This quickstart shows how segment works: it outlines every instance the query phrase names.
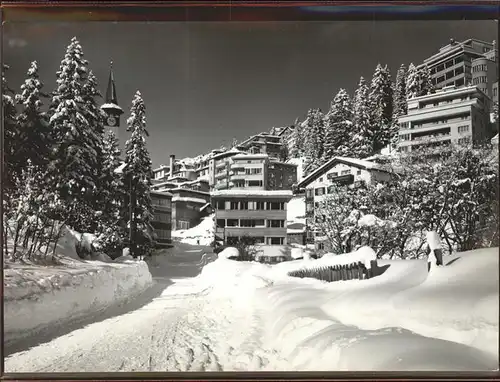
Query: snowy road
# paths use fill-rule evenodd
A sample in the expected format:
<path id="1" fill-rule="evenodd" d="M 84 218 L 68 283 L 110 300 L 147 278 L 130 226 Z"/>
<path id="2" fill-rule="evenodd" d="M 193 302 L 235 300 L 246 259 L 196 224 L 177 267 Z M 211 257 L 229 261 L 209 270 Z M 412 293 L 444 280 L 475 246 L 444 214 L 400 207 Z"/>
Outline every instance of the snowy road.
<path id="1" fill-rule="evenodd" d="M 204 266 L 216 256 L 206 248 L 186 248 L 180 253 L 156 257 L 150 268 L 157 283 L 166 287 L 160 296 L 137 310 L 92 324 L 25 351 L 15 353 L 5 359 L 5 372 L 92 372 L 135 371 L 205 371 L 262 369 L 270 355 L 258 353 L 260 345 L 256 340 L 262 327 L 256 314 L 258 310 L 250 301 L 246 309 L 233 309 L 231 300 L 210 296 L 207 288 L 195 278 Z M 242 321 L 247 326 L 241 327 Z"/>

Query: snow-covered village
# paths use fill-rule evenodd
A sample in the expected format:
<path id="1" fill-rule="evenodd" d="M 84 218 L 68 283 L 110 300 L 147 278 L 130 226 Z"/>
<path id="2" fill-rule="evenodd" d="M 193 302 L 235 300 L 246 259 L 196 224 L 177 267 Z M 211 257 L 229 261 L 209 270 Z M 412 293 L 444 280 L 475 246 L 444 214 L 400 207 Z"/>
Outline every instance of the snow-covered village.
<path id="1" fill-rule="evenodd" d="M 3 135 L 2 213 L 4 373 L 109 372 L 198 372 L 495 371 L 499 362 L 498 70 L 497 25 L 494 21 L 408 22 L 404 43 L 397 26 L 359 22 L 357 38 L 341 21 L 303 25 L 254 23 L 230 25 L 139 23 L 126 29 L 119 23 L 26 26 L 6 25 L 2 75 Z"/>

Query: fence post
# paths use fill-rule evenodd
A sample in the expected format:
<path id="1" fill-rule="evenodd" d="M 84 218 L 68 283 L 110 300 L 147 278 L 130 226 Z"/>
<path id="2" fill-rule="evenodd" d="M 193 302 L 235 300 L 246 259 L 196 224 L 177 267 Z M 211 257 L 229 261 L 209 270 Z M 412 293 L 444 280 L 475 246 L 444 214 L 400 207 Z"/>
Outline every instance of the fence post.
<path id="1" fill-rule="evenodd" d="M 339 280 L 338 273 L 338 266 L 335 266 L 334 269 L 334 281 L 338 281 Z"/>
<path id="2" fill-rule="evenodd" d="M 377 274 L 377 269 L 378 267 L 377 260 L 372 260 L 370 261 L 371 269 L 371 277 L 375 277 Z"/>

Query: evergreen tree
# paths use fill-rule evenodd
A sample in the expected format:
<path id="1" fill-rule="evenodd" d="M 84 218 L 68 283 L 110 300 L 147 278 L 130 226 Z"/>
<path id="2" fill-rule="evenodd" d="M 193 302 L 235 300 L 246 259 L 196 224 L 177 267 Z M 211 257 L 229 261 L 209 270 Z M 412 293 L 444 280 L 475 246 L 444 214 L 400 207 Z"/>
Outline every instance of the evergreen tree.
<path id="1" fill-rule="evenodd" d="M 357 88 L 355 94 L 353 108 L 353 122 L 354 132 L 351 143 L 351 151 L 353 156 L 356 157 L 362 158 L 370 155 L 372 145 L 370 139 L 370 120 L 369 105 L 368 92 L 369 90 L 363 77 L 361 77 Z"/>
<path id="2" fill-rule="evenodd" d="M 395 117 L 399 117 L 403 115 L 406 115 L 407 111 L 406 83 L 406 69 L 403 63 L 398 70 L 396 78 L 393 101 L 393 112 Z"/>
<path id="3" fill-rule="evenodd" d="M 406 93 L 407 99 L 409 99 L 414 98 L 418 96 L 420 92 L 420 73 L 414 65 L 412 62 L 409 66 L 407 74 L 406 83 Z"/>
<path id="4" fill-rule="evenodd" d="M 53 189 L 58 190 L 60 199 L 65 203 L 64 216 L 58 217 L 76 230 L 82 232 L 93 232 L 96 228 L 95 209 L 95 199 L 97 195 L 97 175 L 99 167 L 101 140 L 100 131 L 96 131 L 96 125 L 97 117 L 94 110 L 89 107 L 89 98 L 93 96 L 88 91 L 87 61 L 83 57 L 83 52 L 80 44 L 74 36 L 68 47 L 64 58 L 57 73 L 57 87 L 53 94 L 50 110 L 50 120 L 51 138 L 53 146 L 49 168 L 49 176 Z"/>
<path id="5" fill-rule="evenodd" d="M 149 135 L 146 129 L 146 122 L 145 105 L 143 100 L 139 91 L 136 92 L 131 109 L 131 116 L 127 121 L 128 127 L 127 131 L 132 131 L 131 137 L 126 143 L 126 151 L 125 166 L 123 172 L 123 176 L 125 187 L 130 187 L 131 191 L 132 216 L 128 216 L 128 224 L 134 233 L 137 246 L 137 253 L 132 249 L 132 256 L 146 256 L 150 254 L 153 245 L 151 221 L 153 216 L 153 209 L 150 194 L 153 174 L 151 161 L 149 153 L 146 147 L 146 137 Z"/>
<path id="6" fill-rule="evenodd" d="M 41 109 L 43 105 L 41 98 L 48 98 L 48 96 L 42 92 L 43 84 L 39 79 L 38 68 L 37 62 L 33 61 L 27 73 L 27 77 L 24 83 L 21 87 L 21 93 L 16 95 L 16 101 L 20 108 L 20 113 L 17 117 L 17 125 L 19 133 L 19 145 L 16 150 L 19 160 L 21 168 L 24 168 L 29 160 L 35 167 L 46 166 L 49 155 L 49 136 L 48 121 L 46 115 Z"/>
<path id="7" fill-rule="evenodd" d="M 425 65 L 417 69 L 412 63 L 409 67 L 407 77 L 406 89 L 407 95 L 407 99 L 413 98 L 426 95 L 433 91 L 434 87 L 432 83 L 432 79 L 428 67 Z"/>
<path id="8" fill-rule="evenodd" d="M 340 89 L 331 103 L 330 110 L 326 116 L 325 121 L 324 157 L 324 161 L 328 161 L 335 156 L 342 156 L 349 155 L 350 138 L 352 129 L 352 104 L 349 95 L 345 89 Z"/>
<path id="9" fill-rule="evenodd" d="M 393 148 L 397 145 L 398 139 L 399 125 L 398 118 L 402 116 L 407 114 L 406 75 L 407 75 L 405 66 L 406 65 L 402 64 L 399 69 L 397 73 L 395 87 L 394 91 L 393 106 L 393 120 L 391 132 L 390 136 L 391 144 Z"/>
<path id="10" fill-rule="evenodd" d="M 118 141 L 113 132 L 109 131 L 104 137 L 102 154 L 103 154 L 102 172 L 101 174 L 99 192 L 99 200 L 102 206 L 102 211 L 100 212 L 98 232 L 99 232 L 96 244 L 96 249 L 107 254 L 112 256 L 118 252 L 122 246 L 125 233 L 125 229 L 122 218 L 124 211 L 125 190 L 122 182 L 121 175 L 115 172 L 120 165 L 120 156 L 121 154 Z"/>
<path id="11" fill-rule="evenodd" d="M 423 96 L 429 94 L 434 91 L 434 87 L 429 69 L 427 65 L 423 65 L 419 70 L 419 75 L 420 83 L 418 95 Z"/>
<path id="12" fill-rule="evenodd" d="M 20 137 L 16 122 L 16 110 L 13 98 L 14 93 L 10 88 L 6 79 L 6 72 L 9 68 L 9 66 L 4 64 L 2 72 L 2 100 L 4 127 L 4 149 L 3 176 L 2 181 L 6 198 L 8 195 L 8 190 L 14 186 L 14 175 L 19 172 L 20 167 L 18 163 L 19 159 L 16 153 L 20 146 Z"/>
<path id="13" fill-rule="evenodd" d="M 299 121 L 299 119 L 297 118 L 294 125 L 294 129 L 292 133 L 293 135 L 293 140 L 294 144 L 292 149 L 291 156 L 297 158 L 302 156 L 305 154 L 304 145 L 304 123 Z"/>
<path id="14" fill-rule="evenodd" d="M 304 166 L 307 172 L 313 171 L 316 168 L 322 164 L 323 156 L 324 130 L 324 115 L 320 109 L 310 109 L 307 116 L 305 130 L 305 140 L 304 144 L 305 158 L 305 162 Z"/>
<path id="15" fill-rule="evenodd" d="M 387 66 L 383 67 L 378 63 L 373 76 L 369 95 L 370 113 L 370 129 L 368 130 L 373 152 L 377 152 L 389 143 L 391 134 L 391 130 L 393 107 L 393 91 L 390 73 Z"/>

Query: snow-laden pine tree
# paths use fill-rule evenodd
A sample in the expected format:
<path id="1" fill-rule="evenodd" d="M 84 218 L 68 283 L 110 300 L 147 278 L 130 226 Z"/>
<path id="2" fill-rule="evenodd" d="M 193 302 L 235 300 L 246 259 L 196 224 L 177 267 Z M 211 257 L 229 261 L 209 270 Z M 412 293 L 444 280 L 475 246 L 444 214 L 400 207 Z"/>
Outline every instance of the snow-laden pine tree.
<path id="1" fill-rule="evenodd" d="M 87 68 L 88 62 L 84 59 L 83 50 L 75 36 L 68 47 L 57 74 L 57 88 L 53 93 L 52 102 L 49 109 L 52 147 L 49 176 L 53 189 L 58 190 L 61 200 L 67 204 L 64 213 L 60 218 L 65 220 L 68 225 L 80 232 L 94 232 L 96 226 L 94 204 L 97 191 L 97 170 L 99 166 L 99 153 L 101 138 L 95 128 L 92 111 L 88 109 L 88 95 L 85 88 L 88 72 Z"/>
<path id="2" fill-rule="evenodd" d="M 393 113 L 395 117 L 398 117 L 406 114 L 407 112 L 406 82 L 406 78 L 407 74 L 406 72 L 406 68 L 403 63 L 397 71 L 394 93 L 393 102 Z"/>
<path id="3" fill-rule="evenodd" d="M 126 151 L 125 166 L 123 170 L 123 180 L 125 189 L 130 191 L 131 197 L 127 198 L 132 205 L 132 216 L 128 216 L 128 226 L 133 229 L 136 246 L 136 251 L 131 248 L 134 256 L 146 256 L 150 254 L 152 249 L 153 243 L 152 234 L 153 230 L 151 224 L 153 213 L 153 209 L 150 194 L 153 174 L 150 156 L 146 146 L 146 137 L 149 135 L 146 129 L 146 114 L 145 105 L 140 92 L 137 91 L 133 100 L 131 110 L 131 114 L 127 121 L 128 126 L 127 131 L 131 131 L 131 137 L 126 143 Z"/>
<path id="4" fill-rule="evenodd" d="M 431 76 L 430 71 L 427 65 L 425 65 L 418 69 L 419 73 L 420 84 L 419 87 L 418 96 L 423 96 L 428 94 L 434 91 L 434 87 Z"/>
<path id="5" fill-rule="evenodd" d="M 323 156 L 324 128 L 324 116 L 320 109 L 309 109 L 305 123 L 304 136 L 305 136 L 304 143 L 304 148 L 305 160 L 304 167 L 307 173 L 309 173 L 318 167 L 322 164 Z"/>
<path id="6" fill-rule="evenodd" d="M 410 63 L 407 73 L 406 80 L 406 93 L 407 99 L 416 98 L 420 93 L 420 84 L 421 80 L 420 77 L 420 73 L 417 69 L 413 63 Z"/>
<path id="7" fill-rule="evenodd" d="M 352 131 L 352 103 L 348 93 L 345 89 L 340 89 L 332 101 L 330 109 L 325 118 L 325 129 L 324 152 L 324 161 L 328 161 L 335 156 L 349 156 Z"/>
<path id="8" fill-rule="evenodd" d="M 102 210 L 99 217 L 98 236 L 95 245 L 95 249 L 113 257 L 120 252 L 125 236 L 125 227 L 123 223 L 122 215 L 124 210 L 125 190 L 123 186 L 121 175 L 116 171 L 120 164 L 120 152 L 118 140 L 112 131 L 108 131 L 104 136 L 102 154 L 103 158 L 101 174 L 99 182 L 99 200 Z"/>
<path id="9" fill-rule="evenodd" d="M 398 118 L 404 115 L 406 115 L 407 111 L 406 79 L 407 74 L 405 65 L 403 63 L 398 70 L 396 77 L 396 80 L 394 88 L 393 107 L 393 120 L 391 132 L 391 145 L 393 148 L 397 145 L 398 139 L 399 125 Z"/>
<path id="10" fill-rule="evenodd" d="M 295 158 L 301 157 L 305 154 L 304 145 L 304 123 L 299 120 L 299 118 L 297 118 L 294 124 L 294 128 L 292 133 L 293 137 L 293 143 L 294 141 L 293 147 L 291 152 L 291 156 Z"/>
<path id="11" fill-rule="evenodd" d="M 47 117 L 42 110 L 43 103 L 41 98 L 48 98 L 48 96 L 42 92 L 43 84 L 39 79 L 38 66 L 37 62 L 33 60 L 27 73 L 27 77 L 21 87 L 21 92 L 16 95 L 16 102 L 20 107 L 20 112 L 17 117 L 17 125 L 20 137 L 19 145 L 16 149 L 21 168 L 25 167 L 29 160 L 34 167 L 45 166 L 48 162 L 50 143 Z"/>
<path id="12" fill-rule="evenodd" d="M 387 66 L 383 67 L 378 64 L 374 73 L 371 83 L 369 96 L 370 112 L 370 129 L 368 130 L 373 152 L 377 152 L 388 144 L 390 140 L 393 108 L 393 90 L 390 72 Z"/>
<path id="13" fill-rule="evenodd" d="M 368 94 L 369 90 L 365 80 L 362 76 L 355 92 L 353 107 L 353 132 L 350 150 L 352 154 L 351 155 L 355 157 L 361 158 L 369 156 L 371 153 L 372 144 L 370 140 L 370 111 Z"/>
<path id="14" fill-rule="evenodd" d="M 13 185 L 15 172 L 19 173 L 19 159 L 17 152 L 20 146 L 20 137 L 16 121 L 16 109 L 13 97 L 14 92 L 12 90 L 9 86 L 6 77 L 6 72 L 9 68 L 9 66 L 3 63 L 2 74 L 2 103 L 3 111 L 4 133 L 4 154 L 3 169 L 4 169 L 2 181 L 4 190 L 6 192 L 5 197 L 8 197 L 8 191 Z"/>

